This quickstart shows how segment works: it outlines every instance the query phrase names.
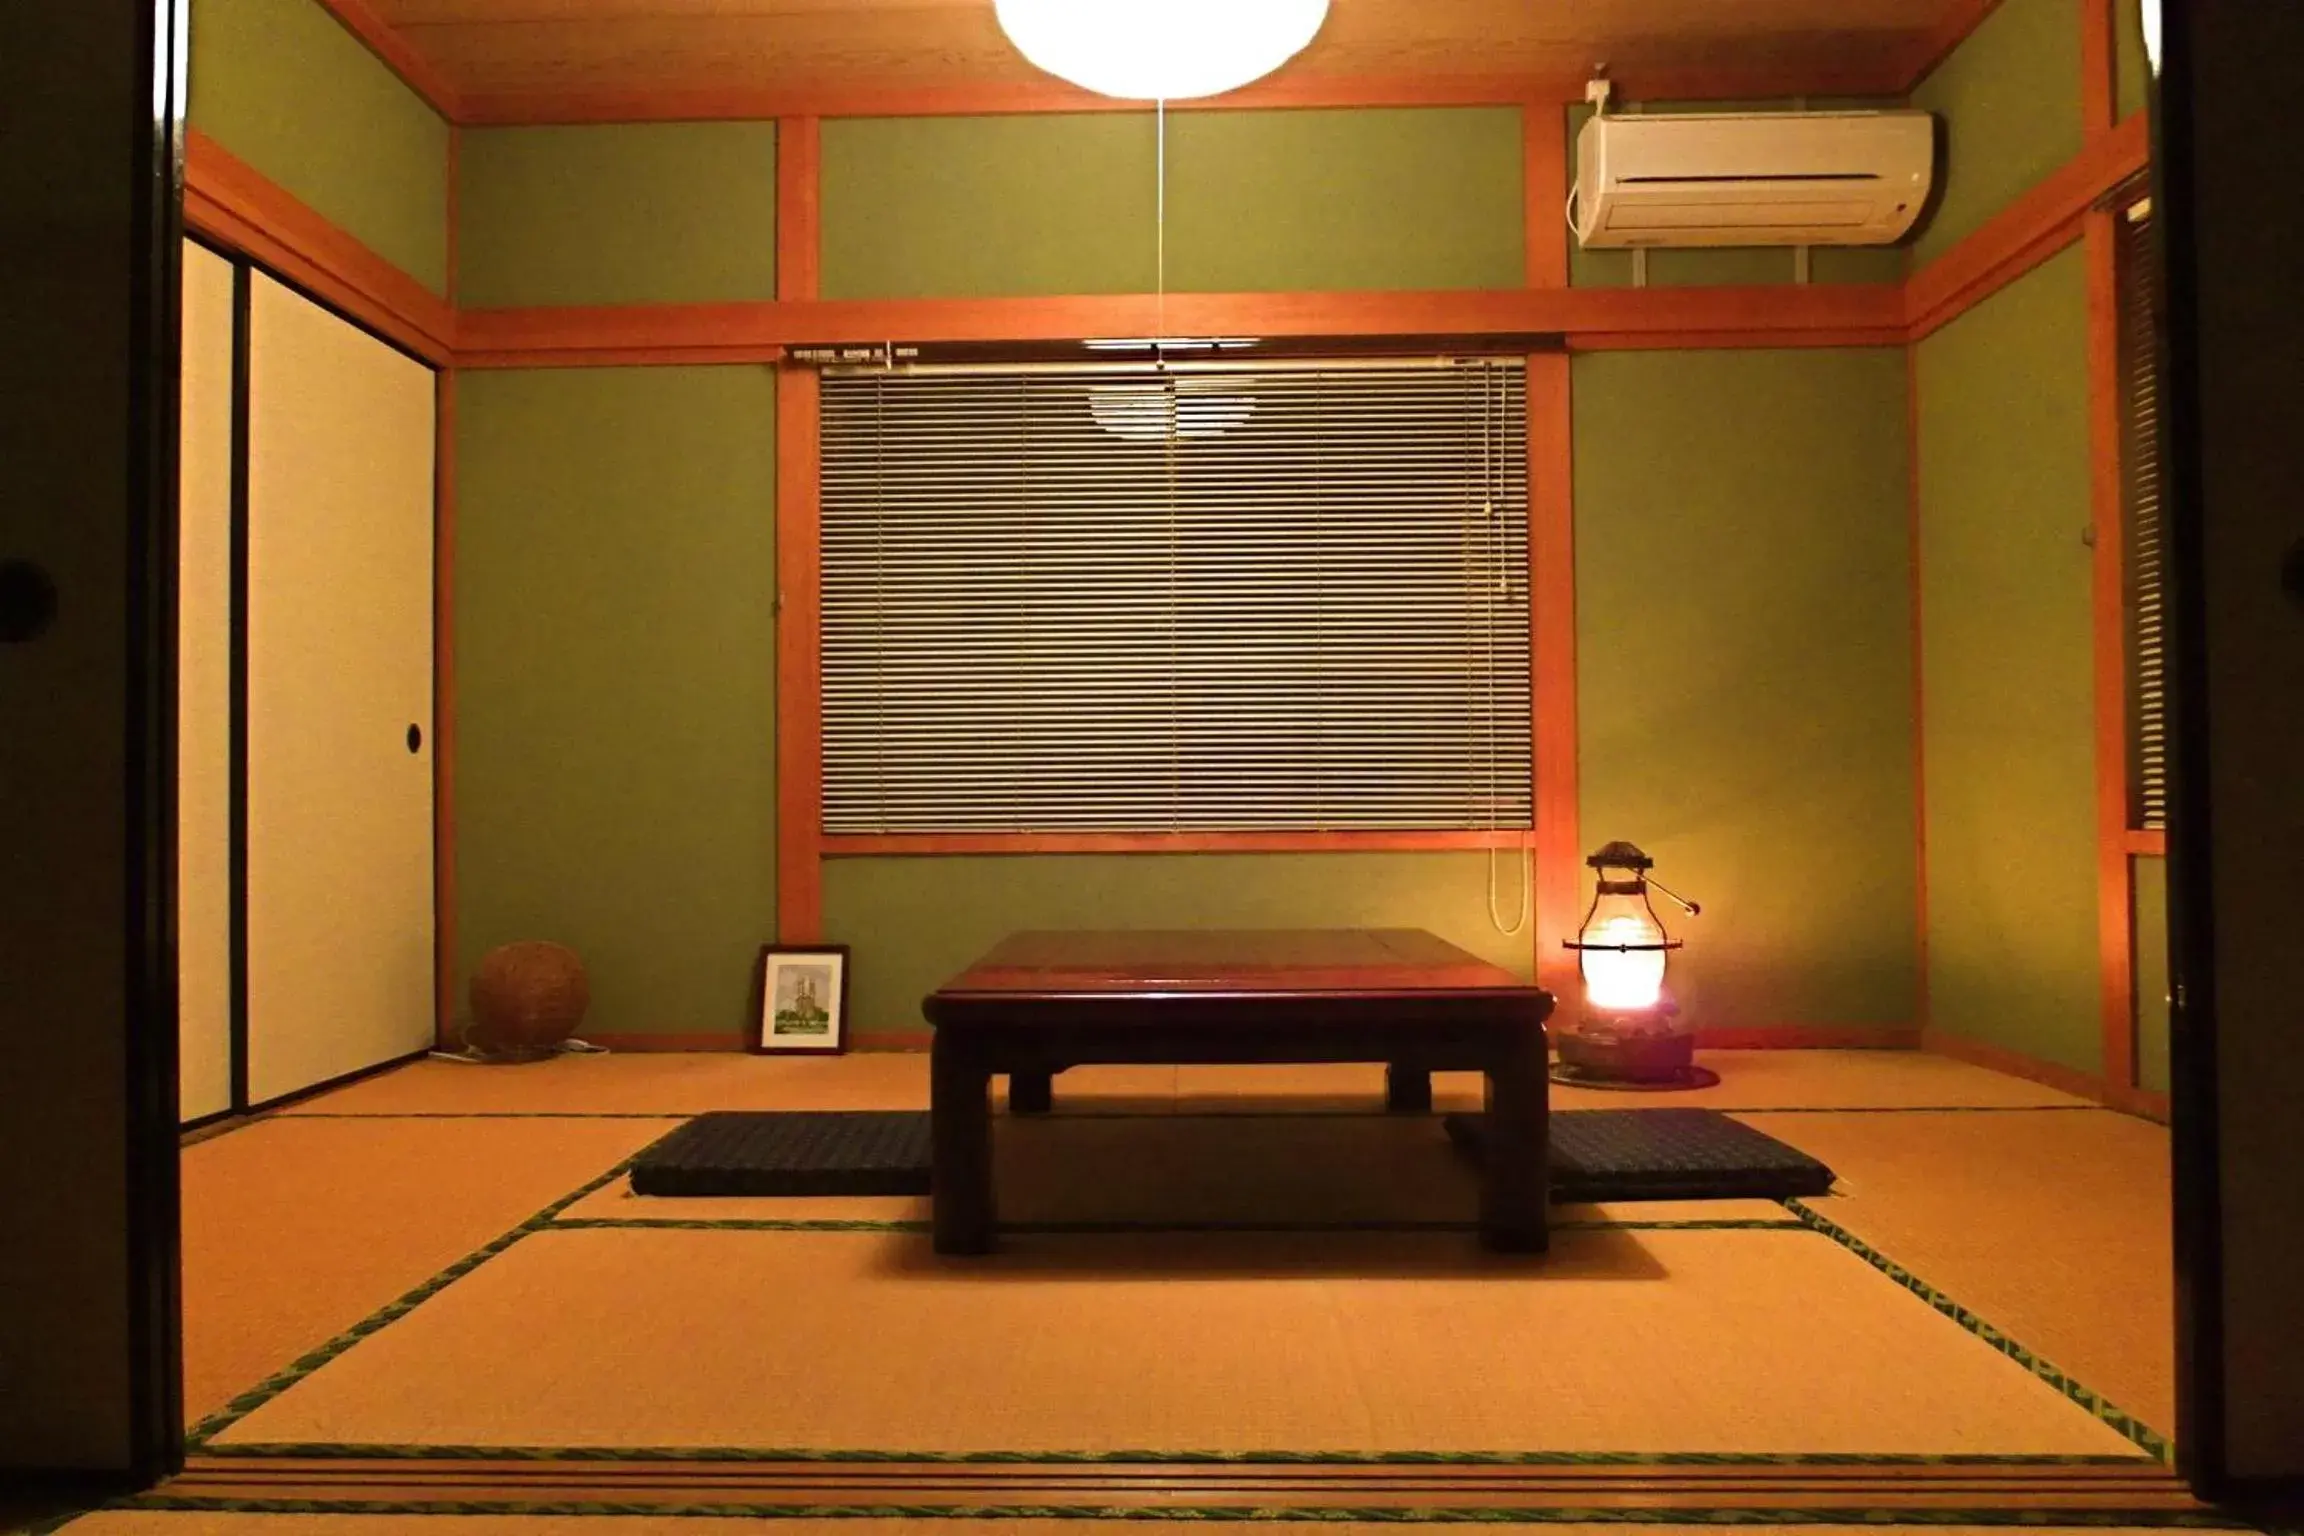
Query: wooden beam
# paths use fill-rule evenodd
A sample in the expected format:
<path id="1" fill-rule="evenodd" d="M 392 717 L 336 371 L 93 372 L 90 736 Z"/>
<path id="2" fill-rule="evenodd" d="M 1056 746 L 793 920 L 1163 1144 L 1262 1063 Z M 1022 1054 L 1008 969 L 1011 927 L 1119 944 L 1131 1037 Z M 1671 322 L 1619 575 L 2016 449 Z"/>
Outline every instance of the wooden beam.
<path id="1" fill-rule="evenodd" d="M 456 316 L 449 302 L 317 213 L 195 128 L 186 133 L 184 217 L 189 227 L 256 260 L 435 365 L 445 366 L 452 358 Z"/>
<path id="2" fill-rule="evenodd" d="M 1523 208 L 1525 231 L 1525 285 L 1530 289 L 1568 288 L 1570 236 L 1564 215 L 1568 191 L 1566 109 L 1560 101 L 1538 98 L 1522 104 Z"/>
<path id="3" fill-rule="evenodd" d="M 820 942 L 822 810 L 821 774 L 819 378 L 812 369 L 786 368 L 777 377 L 776 617 L 778 814 L 776 828 L 777 932 L 783 944 Z"/>
<path id="4" fill-rule="evenodd" d="M 453 124 L 464 120 L 464 105 L 458 93 L 441 72 L 426 56 L 374 11 L 368 0 L 319 0 L 323 7 L 440 116 Z"/>
<path id="5" fill-rule="evenodd" d="M 819 120 L 813 117 L 788 117 L 777 121 L 777 296 L 780 301 L 814 300 L 819 296 L 821 143 Z"/>
<path id="6" fill-rule="evenodd" d="M 670 350 L 691 361 L 749 358 L 792 344 L 884 340 L 935 342 L 1061 341 L 1155 333 L 1289 337 L 1400 335 L 1596 334 L 1631 345 L 1646 337 L 1742 346 L 1753 335 L 1774 346 L 1804 335 L 1822 335 L 1835 345 L 1903 338 L 1904 291 L 1894 284 L 1804 286 L 1457 290 L 1386 292 L 1095 295 L 977 299 L 826 300 L 464 311 L 458 325 L 466 366 L 553 365 L 583 352 L 610 358 Z"/>
<path id="7" fill-rule="evenodd" d="M 2116 116 L 2117 70 L 2114 7 L 2116 0 L 2079 0 L 2082 126 L 2085 135 L 2090 141 L 2114 129 Z"/>
<path id="8" fill-rule="evenodd" d="M 2001 0 L 1953 0 L 1943 17 L 1915 46 L 1906 63 L 1903 83 L 1893 94 L 1906 95 L 1915 90 L 1975 32 L 1997 7 Z"/>
<path id="9" fill-rule="evenodd" d="M 458 120 L 476 126 L 813 118 L 1148 112 L 1149 103 L 1108 97 L 1052 81 L 928 87 L 904 84 L 772 85 L 702 89 L 620 89 L 578 88 L 466 93 L 460 98 Z M 1449 77 L 1276 75 L 1225 95 L 1170 103 L 1170 111 L 1471 106 L 1514 106 L 1537 100 L 1563 104 L 1583 100 L 1587 72 L 1549 76 L 1506 74 Z M 1904 94 L 1909 74 L 1901 59 L 1813 68 L 1781 65 L 1617 72 L 1618 87 L 1632 100 L 1746 100 L 1798 96 L 1895 96 Z"/>
<path id="10" fill-rule="evenodd" d="M 2092 616 L 2100 1024 L 2105 1080 L 2120 1087 L 2137 1087 L 2131 866 L 2126 844 L 2130 801 L 2124 586 L 2125 519 L 2122 490 L 2123 444 L 2121 398 L 2116 213 L 2094 208 L 2084 216 L 2084 246 L 2087 265 L 2087 351 L 2093 545 Z"/>
<path id="11" fill-rule="evenodd" d="M 436 379 L 436 414 L 434 544 L 434 694 L 431 738 L 434 786 L 434 895 L 436 1010 L 436 1045 L 453 1051 L 463 1043 L 455 1037 L 455 1020 L 461 991 L 457 920 L 456 697 L 454 585 L 456 538 L 456 469 L 455 438 L 457 379 L 454 369 L 442 369 Z"/>
<path id="12" fill-rule="evenodd" d="M 2123 836 L 2123 847 L 2130 856 L 2165 857 L 2167 852 L 2165 831 L 2159 830 L 2146 830 L 2139 829 L 2127 831 Z"/>
<path id="13" fill-rule="evenodd" d="M 1583 850 L 1581 846 L 1571 359 L 1554 353 L 1527 359 L 1529 530 L 1534 837 L 1534 969 L 1538 984 L 1553 992 L 1564 1008 L 1582 995 L 1576 959 L 1563 945 L 1580 927 L 1583 914 Z"/>
<path id="14" fill-rule="evenodd" d="M 2029 190 L 1987 223 L 1913 275 L 1906 284 L 1907 316 L 1916 342 L 2080 239 L 2082 215 L 2094 204 L 2149 167 L 2150 141 L 2146 115 L 2140 113 L 2090 142 L 2072 160 Z"/>

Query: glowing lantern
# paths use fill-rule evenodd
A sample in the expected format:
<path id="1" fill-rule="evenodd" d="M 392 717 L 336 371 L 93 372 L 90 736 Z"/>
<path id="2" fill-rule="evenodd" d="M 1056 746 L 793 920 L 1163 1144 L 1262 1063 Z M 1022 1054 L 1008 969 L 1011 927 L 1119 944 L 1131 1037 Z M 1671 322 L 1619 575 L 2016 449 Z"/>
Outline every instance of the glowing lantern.
<path id="1" fill-rule="evenodd" d="M 1599 1086 L 1660 1087 L 1698 1086 L 1717 1078 L 1693 1064 L 1693 1029 L 1679 1024 L 1679 1010 L 1664 986 L 1668 953 L 1683 946 L 1668 934 L 1649 901 L 1650 889 L 1658 890 L 1692 917 L 1701 910 L 1648 877 L 1654 862 L 1637 846 L 1617 840 L 1586 859 L 1598 875 L 1593 903 L 1576 938 L 1565 943 L 1577 952 L 1587 995 L 1581 1017 L 1560 1020 L 1554 1032 L 1560 1058 L 1558 1080 Z"/>

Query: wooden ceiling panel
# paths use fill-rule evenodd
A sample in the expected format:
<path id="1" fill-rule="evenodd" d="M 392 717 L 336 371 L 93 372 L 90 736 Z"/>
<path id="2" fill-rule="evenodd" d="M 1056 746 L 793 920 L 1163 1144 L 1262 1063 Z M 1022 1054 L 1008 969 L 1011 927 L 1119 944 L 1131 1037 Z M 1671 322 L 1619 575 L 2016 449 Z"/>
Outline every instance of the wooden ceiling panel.
<path id="1" fill-rule="evenodd" d="M 999 32 L 991 0 L 365 0 L 363 5 L 484 121 L 517 121 L 532 106 L 539 120 L 638 114 L 660 98 L 668 115 L 705 98 L 829 104 L 903 101 L 991 104 L 1021 91 L 1043 104 L 1062 104 L 1068 90 L 1026 64 Z M 1993 0 L 1334 0 L 1327 25 L 1306 52 L 1241 100 L 1350 99 L 1349 81 L 1387 82 L 1391 95 L 1415 100 L 1414 82 L 1426 82 L 1433 100 L 1488 90 L 1567 91 L 1603 62 L 1633 98 L 1691 94 L 1756 96 L 1900 91 L 1933 45 L 1988 9 Z"/>

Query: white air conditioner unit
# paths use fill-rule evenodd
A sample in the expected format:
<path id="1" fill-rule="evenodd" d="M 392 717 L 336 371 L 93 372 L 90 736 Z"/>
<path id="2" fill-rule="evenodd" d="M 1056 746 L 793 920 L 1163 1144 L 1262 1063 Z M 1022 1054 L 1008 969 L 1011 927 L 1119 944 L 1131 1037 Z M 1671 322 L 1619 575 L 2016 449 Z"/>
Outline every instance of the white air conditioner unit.
<path id="1" fill-rule="evenodd" d="M 1579 134 L 1572 222 L 1581 245 L 1589 248 L 1800 245 L 1881 245 L 1898 241 L 1915 222 L 1931 190 L 1934 162 L 1933 119 L 1926 111 L 1621 115 L 1603 113 L 1588 120 Z"/>

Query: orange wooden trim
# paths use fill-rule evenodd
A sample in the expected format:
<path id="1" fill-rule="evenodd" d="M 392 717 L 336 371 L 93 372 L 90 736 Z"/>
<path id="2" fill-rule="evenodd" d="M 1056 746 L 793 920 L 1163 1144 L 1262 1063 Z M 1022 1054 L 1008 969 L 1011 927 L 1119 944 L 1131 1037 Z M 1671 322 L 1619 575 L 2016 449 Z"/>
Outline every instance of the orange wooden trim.
<path id="1" fill-rule="evenodd" d="M 608 1032 L 579 1031 L 579 1037 L 588 1043 L 621 1053 L 646 1053 L 748 1051 L 752 1042 L 743 1032 L 675 1033 Z"/>
<path id="2" fill-rule="evenodd" d="M 1568 190 L 1566 111 L 1558 100 L 1538 99 L 1522 104 L 1525 247 L 1525 283 L 1530 289 L 1563 288 L 1569 286 L 1569 232 L 1564 214 Z"/>
<path id="3" fill-rule="evenodd" d="M 1929 908 L 1926 788 L 1924 644 L 1923 595 L 1924 591 L 1921 398 L 1917 346 L 1906 347 L 1909 540 L 1913 703 L 1912 707 L 1915 861 L 1915 923 L 1916 957 L 1914 1019 L 1924 1028 L 1929 1020 L 1928 921 Z"/>
<path id="4" fill-rule="evenodd" d="M 1915 47 L 1907 63 L 1903 82 L 1892 94 L 1909 94 L 1954 53 L 1997 7 L 1999 0 L 1955 0 L 1941 20 Z"/>
<path id="5" fill-rule="evenodd" d="M 230 153 L 205 134 L 193 128 L 186 133 L 184 214 L 189 227 L 257 260 L 437 366 L 449 362 L 455 331 L 455 314 L 449 303 Z"/>
<path id="6" fill-rule="evenodd" d="M 1529 836 L 1523 831 L 1368 831 L 1107 833 L 824 834 L 819 847 L 824 857 L 947 855 L 1258 852 L 1327 852 L 1438 851 L 1523 847 Z"/>
<path id="7" fill-rule="evenodd" d="M 2123 850 L 2131 856 L 2166 857 L 2166 833 L 2162 830 L 2133 829 L 2124 832 L 2122 842 Z"/>
<path id="8" fill-rule="evenodd" d="M 1149 111 L 1149 104 L 1097 95 L 1051 80 L 956 87 L 862 86 L 828 89 L 782 87 L 681 90 L 554 89 L 467 94 L 460 98 L 458 121 L 477 126 L 633 122 Z M 1284 72 L 1222 96 L 1169 103 L 1169 111 L 1313 108 L 1508 106 L 1541 99 L 1564 103 L 1583 100 L 1586 71 L 1550 77 L 1505 74 L 1472 76 L 1326 76 Z M 1815 95 L 1902 95 L 1910 78 L 1902 60 L 1823 69 L 1777 65 L 1614 73 L 1620 89 L 1633 99 L 1726 100 Z"/>
<path id="9" fill-rule="evenodd" d="M 1571 359 L 1554 353 L 1527 360 L 1530 599 L 1535 844 L 1534 967 L 1538 983 L 1563 998 L 1581 995 L 1577 960 L 1563 945 L 1580 927 L 1583 915 L 1583 850 L 1581 846 L 1574 496 L 1574 461 Z"/>
<path id="10" fill-rule="evenodd" d="M 819 120 L 813 117 L 787 117 L 777 124 L 777 295 L 780 300 L 812 300 L 818 297 L 820 266 L 820 215 L 821 141 Z"/>
<path id="11" fill-rule="evenodd" d="M 791 344 L 865 340 L 948 341 L 1066 340 L 1165 333 L 1305 337 L 1388 335 L 1603 334 L 1620 338 L 1764 335 L 1772 345 L 1809 333 L 1823 333 L 1834 344 L 1902 339 L 1905 303 L 1897 284 L 1705 288 L 1542 289 L 1067 296 L 978 299 L 851 300 L 467 310 L 457 321 L 466 365 L 550 365 L 559 354 L 658 351 L 753 355 Z"/>
<path id="12" fill-rule="evenodd" d="M 1903 324 L 1870 328 L 1820 329 L 1778 331 L 1759 329 L 1629 333 L 1600 331 L 1571 333 L 1566 339 L 1569 350 L 1576 353 L 1629 350 L 1682 350 L 1894 347 L 1905 345 L 1909 331 Z"/>
<path id="13" fill-rule="evenodd" d="M 1912 276 L 1906 285 L 1907 313 L 1914 341 L 1923 338 L 2080 238 L 2081 217 L 2090 206 L 2149 166 L 2149 127 L 2145 114 L 2138 114 L 2087 144 L 2080 153 L 1969 236 Z"/>
<path id="14" fill-rule="evenodd" d="M 2044 1061 L 2003 1046 L 1929 1028 L 1922 1032 L 1921 1049 L 2052 1088 L 2121 1112 L 2166 1122 L 2169 1114 L 2168 1094 L 2109 1082 L 2102 1078 L 2058 1063 Z"/>
<path id="15" fill-rule="evenodd" d="M 777 499 L 775 508 L 777 559 L 777 932 L 782 943 L 813 943 L 821 940 L 821 778 L 819 377 L 810 369 L 784 369 L 777 378 Z"/>
<path id="16" fill-rule="evenodd" d="M 431 727 L 434 783 L 436 1041 L 445 1049 L 458 1048 L 455 1025 L 461 988 L 457 921 L 456 722 L 455 616 L 456 488 L 455 434 L 457 381 L 454 370 L 442 370 L 436 380 L 434 580 L 434 701 Z"/>
<path id="17" fill-rule="evenodd" d="M 612 367 L 774 364 L 783 360 L 787 349 L 774 343 L 728 346 L 625 346 L 458 351 L 455 361 L 460 370 L 522 369 L 542 367 Z"/>
<path id="18" fill-rule="evenodd" d="M 1779 1025 L 1696 1030 L 1695 1045 L 1709 1049 L 1915 1049 L 1920 1045 L 1921 1031 L 1908 1026 L 1851 1026 Z"/>
<path id="19" fill-rule="evenodd" d="M 2092 139 L 2113 130 L 2116 115 L 2116 56 L 2114 0 L 2080 0 L 2081 110 L 2084 135 Z"/>
<path id="20" fill-rule="evenodd" d="M 2113 1086 L 2136 1087 L 2137 1055 L 2133 986 L 2132 876 L 2126 847 L 2129 802 L 2124 601 L 2124 532 L 2119 329 L 2115 213 L 2094 208 L 2084 215 L 2088 331 L 2087 350 L 2093 547 L 2092 602 L 2099 985 L 2104 1078 Z M 2090 0 L 2089 11 L 2103 8 Z"/>
<path id="21" fill-rule="evenodd" d="M 426 56 L 377 14 L 366 0 L 319 0 L 322 5 L 402 81 L 451 124 L 462 120 L 463 104 L 457 91 Z"/>

